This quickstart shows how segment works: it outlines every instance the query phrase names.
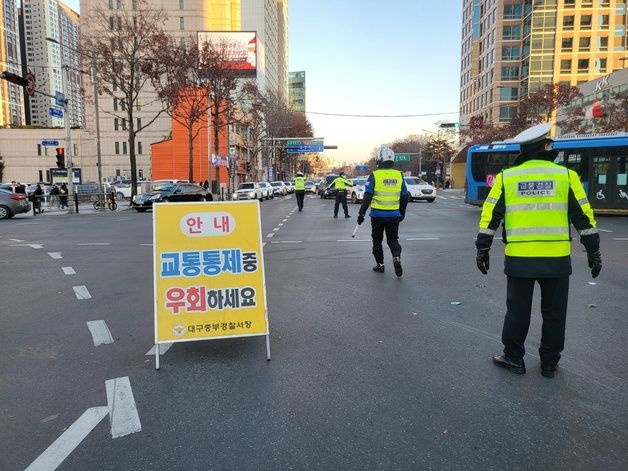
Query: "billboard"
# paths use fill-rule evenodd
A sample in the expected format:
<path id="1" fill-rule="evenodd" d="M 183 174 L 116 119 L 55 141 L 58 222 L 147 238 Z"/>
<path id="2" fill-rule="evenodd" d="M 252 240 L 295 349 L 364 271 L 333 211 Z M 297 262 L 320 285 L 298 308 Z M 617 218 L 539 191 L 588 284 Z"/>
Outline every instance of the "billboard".
<path id="1" fill-rule="evenodd" d="M 228 31 L 200 31 L 198 34 L 198 40 L 199 48 L 203 48 L 208 42 L 217 48 L 224 49 L 227 58 L 226 67 L 237 70 L 242 77 L 252 78 L 256 77 L 257 63 L 257 39 L 256 32 L 252 31 L 240 31 L 236 32 Z"/>

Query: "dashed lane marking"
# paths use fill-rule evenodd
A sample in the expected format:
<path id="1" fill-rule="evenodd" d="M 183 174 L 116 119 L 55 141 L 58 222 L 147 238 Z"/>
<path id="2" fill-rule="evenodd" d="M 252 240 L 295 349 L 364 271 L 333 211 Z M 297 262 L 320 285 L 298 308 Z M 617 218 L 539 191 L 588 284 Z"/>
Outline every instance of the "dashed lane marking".
<path id="1" fill-rule="evenodd" d="M 82 246 L 108 246 L 111 244 L 109 243 L 97 242 L 94 242 L 90 243 L 80 243 L 77 245 Z"/>
<path id="2" fill-rule="evenodd" d="M 600 232 L 611 233 L 614 231 L 605 229 L 599 228 L 598 228 L 599 233 Z"/>
<path id="3" fill-rule="evenodd" d="M 284 224 L 285 223 L 280 223 L 279 222 L 278 227 L 282 227 Z"/>
<path id="4" fill-rule="evenodd" d="M 74 286 L 73 289 L 77 299 L 82 300 L 91 299 L 92 297 L 88 290 L 86 286 L 82 285 L 80 286 Z"/>
<path id="5" fill-rule="evenodd" d="M 128 376 L 106 381 L 106 385 L 107 399 L 111 425 L 111 433 L 113 439 L 141 431 L 141 425 Z"/>
<path id="6" fill-rule="evenodd" d="M 61 252 L 49 252 L 48 254 L 51 258 L 55 260 L 59 260 L 63 258 Z"/>
<path id="7" fill-rule="evenodd" d="M 420 238 L 407 238 L 406 241 L 430 241 L 441 240 L 440 238 L 436 237 L 422 237 L 424 238 L 418 237 Z"/>
<path id="8" fill-rule="evenodd" d="M 151 243 L 146 243 L 144 244 L 140 244 L 140 246 L 147 246 L 151 247 L 154 245 Z"/>
<path id="9" fill-rule="evenodd" d="M 621 241 L 628 241 L 628 238 L 615 238 L 612 240 Z"/>
<path id="10" fill-rule="evenodd" d="M 9 238 L 11 239 L 7 239 L 10 241 L 20 243 L 25 241 L 20 239 L 15 239 Z"/>
<path id="11" fill-rule="evenodd" d="M 267 234 L 267 238 L 271 238 L 275 236 L 275 233 L 274 232 L 272 233 Z"/>
<path id="12" fill-rule="evenodd" d="M 269 243 L 274 244 L 293 244 L 302 243 L 302 241 L 296 241 L 285 240 L 281 241 L 272 241 Z"/>
<path id="13" fill-rule="evenodd" d="M 369 239 L 338 239 L 340 240 L 336 240 L 336 242 L 371 242 L 371 240 Z"/>
<path id="14" fill-rule="evenodd" d="M 34 249 L 43 249 L 43 245 L 41 244 L 11 244 L 10 247 L 30 247 Z"/>
<path id="15" fill-rule="evenodd" d="M 160 349 L 160 356 L 162 356 L 172 347 L 173 343 L 163 343 L 165 344 L 160 344 L 159 351 Z M 145 355 L 150 356 L 150 355 L 154 356 L 156 351 L 156 347 L 153 345 L 151 348 Z"/>
<path id="16" fill-rule="evenodd" d="M 96 321 L 88 321 L 86 324 L 91 333 L 94 345 L 95 346 L 110 344 L 114 343 L 114 340 L 108 327 L 104 320 L 98 320 Z"/>
<path id="17" fill-rule="evenodd" d="M 276 227 L 272 229 L 274 230 L 272 231 L 276 232 L 280 230 L 280 228 L 278 227 Z"/>
<path id="18" fill-rule="evenodd" d="M 71 267 L 62 267 L 62 269 L 65 275 L 74 275 L 76 274 L 75 270 Z"/>

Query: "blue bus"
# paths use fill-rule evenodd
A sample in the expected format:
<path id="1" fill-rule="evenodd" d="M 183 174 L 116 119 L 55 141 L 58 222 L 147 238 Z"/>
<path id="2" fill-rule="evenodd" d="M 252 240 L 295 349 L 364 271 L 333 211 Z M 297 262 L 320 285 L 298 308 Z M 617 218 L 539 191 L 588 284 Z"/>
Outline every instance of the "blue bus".
<path id="1" fill-rule="evenodd" d="M 555 162 L 576 171 L 580 177 L 592 207 L 596 213 L 628 214 L 628 133 L 610 133 L 606 134 L 567 136 L 554 139 L 554 149 L 559 152 Z M 488 195 L 494 178 L 501 170 L 512 166 L 520 151 L 519 144 L 496 143 L 475 145 L 468 150 L 466 168 L 466 190 L 465 203 L 481 206 Z"/>

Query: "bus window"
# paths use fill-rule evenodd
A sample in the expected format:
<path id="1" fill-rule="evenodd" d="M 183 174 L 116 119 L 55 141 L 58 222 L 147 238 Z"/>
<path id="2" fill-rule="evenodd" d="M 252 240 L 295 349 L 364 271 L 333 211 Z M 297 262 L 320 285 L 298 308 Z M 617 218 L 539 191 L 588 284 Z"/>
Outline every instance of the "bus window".
<path id="1" fill-rule="evenodd" d="M 556 163 L 563 165 L 572 170 L 576 172 L 579 176 L 581 181 L 588 181 L 588 170 L 587 159 L 583 160 L 582 152 L 578 150 L 568 150 L 563 153 L 566 154 L 563 159 Z"/>
<path id="2" fill-rule="evenodd" d="M 513 166 L 515 160 L 519 153 L 505 152 L 493 152 L 491 153 L 474 153 L 471 164 L 471 170 L 474 182 L 485 182 L 488 174 L 496 175 L 504 169 Z"/>

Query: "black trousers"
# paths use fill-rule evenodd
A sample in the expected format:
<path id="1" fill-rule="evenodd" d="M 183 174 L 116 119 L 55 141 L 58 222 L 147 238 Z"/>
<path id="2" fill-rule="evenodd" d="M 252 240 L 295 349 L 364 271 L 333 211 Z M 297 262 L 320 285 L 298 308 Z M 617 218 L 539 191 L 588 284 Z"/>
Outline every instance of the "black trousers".
<path id="1" fill-rule="evenodd" d="M 295 193 L 298 209 L 300 211 L 302 210 L 304 201 L 305 191 L 306 190 L 296 190 Z"/>
<path id="2" fill-rule="evenodd" d="M 338 191 L 336 193 L 334 211 L 334 216 L 338 215 L 339 206 L 341 202 L 342 204 L 343 210 L 345 215 L 349 215 L 348 210 L 346 194 L 346 193 L 346 190 Z"/>
<path id="3" fill-rule="evenodd" d="M 385 231 L 387 243 L 391 251 L 392 257 L 397 257 L 401 255 L 402 249 L 398 241 L 398 233 L 400 218 L 396 217 L 381 218 L 371 217 L 372 239 L 373 245 L 372 252 L 375 258 L 376 262 L 382 264 L 384 261 L 384 255 L 382 243 Z"/>
<path id="4" fill-rule="evenodd" d="M 543 365 L 555 366 L 560 359 L 564 344 L 569 285 L 569 277 L 553 278 L 520 278 L 507 276 L 507 311 L 504 322 L 502 334 L 502 342 L 504 346 L 504 352 L 507 357 L 515 359 L 522 359 L 525 353 L 525 340 L 529 329 L 535 281 L 539 283 L 541 290 L 541 311 L 543 320 L 541 342 L 539 353 Z"/>

